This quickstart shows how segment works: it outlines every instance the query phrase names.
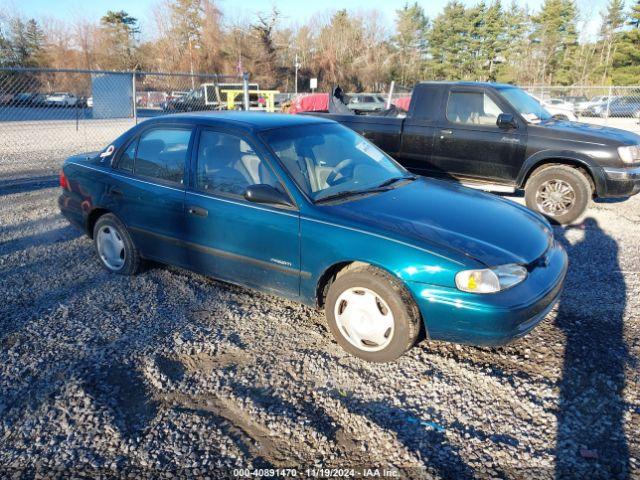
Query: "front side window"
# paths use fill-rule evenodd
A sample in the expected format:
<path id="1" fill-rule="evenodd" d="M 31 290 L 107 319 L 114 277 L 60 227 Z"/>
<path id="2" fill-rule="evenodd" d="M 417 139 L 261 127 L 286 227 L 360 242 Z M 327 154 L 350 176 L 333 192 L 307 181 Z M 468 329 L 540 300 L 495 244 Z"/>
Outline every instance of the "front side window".
<path id="1" fill-rule="evenodd" d="M 448 100 L 446 115 L 450 122 L 457 123 L 475 125 L 487 125 L 496 126 L 497 118 L 502 111 L 486 93 L 480 92 L 451 92 Z"/>
<path id="2" fill-rule="evenodd" d="M 532 123 L 549 120 L 552 116 L 541 104 L 539 100 L 520 89 L 516 87 L 499 88 L 500 93 L 504 98 L 527 122 Z"/>
<path id="3" fill-rule="evenodd" d="M 183 183 L 185 165 L 191 133 L 191 129 L 181 129 L 157 128 L 144 133 L 140 137 L 135 158 L 134 171 L 135 175 L 148 178 L 179 184 Z"/>
<path id="4" fill-rule="evenodd" d="M 275 129 L 267 132 L 263 136 L 293 179 L 302 190 L 316 202 L 337 195 L 351 193 L 362 193 L 411 177 L 409 173 L 374 145 L 348 128 L 334 124 L 317 124 L 299 127 Z"/>
<path id="5" fill-rule="evenodd" d="M 197 159 L 196 187 L 200 190 L 216 193 L 236 195 L 243 195 L 249 185 L 266 184 L 278 189 L 284 191 L 269 167 L 245 140 L 237 136 L 219 132 L 203 130 L 200 136 Z"/>

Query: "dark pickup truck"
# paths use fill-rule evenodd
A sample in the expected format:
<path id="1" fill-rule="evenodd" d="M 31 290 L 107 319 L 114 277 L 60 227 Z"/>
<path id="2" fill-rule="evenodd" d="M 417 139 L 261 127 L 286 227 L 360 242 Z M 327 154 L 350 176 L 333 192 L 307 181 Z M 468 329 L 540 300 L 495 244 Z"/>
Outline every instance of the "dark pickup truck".
<path id="1" fill-rule="evenodd" d="M 562 224 L 572 222 L 585 210 L 591 197 L 627 197 L 640 192 L 640 136 L 624 130 L 562 120 L 554 117 L 532 97 L 517 87 L 502 84 L 467 82 L 423 82 L 415 86 L 406 117 L 344 114 L 313 114 L 331 118 L 363 135 L 391 155 L 412 172 L 430 176 L 442 176 L 454 179 L 466 185 L 492 191 L 509 193 L 524 188 L 527 206 Z"/>

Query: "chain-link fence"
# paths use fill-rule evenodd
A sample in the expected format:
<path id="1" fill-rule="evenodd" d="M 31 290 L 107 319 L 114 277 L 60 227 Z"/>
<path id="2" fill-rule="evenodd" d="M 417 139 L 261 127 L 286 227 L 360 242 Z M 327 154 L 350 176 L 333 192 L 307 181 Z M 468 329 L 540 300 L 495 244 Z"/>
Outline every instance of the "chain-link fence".
<path id="1" fill-rule="evenodd" d="M 19 171 L 13 166 L 10 171 L 28 175 L 41 170 L 42 158 L 55 158 L 57 163 L 71 154 L 100 149 L 133 125 L 153 116 L 186 111 L 251 108 L 272 111 L 285 107 L 294 95 L 270 90 L 262 90 L 245 75 L 241 77 L 206 74 L 37 69 L 13 69 L 1 68 L 0 73 L 0 176 L 5 177 L 5 166 L 15 161 L 20 167 Z M 528 86 L 523 88 L 539 99 L 551 113 L 574 117 L 581 121 L 612 126 L 640 133 L 640 87 L 548 86 Z M 400 115 L 409 108 L 412 87 L 395 84 L 385 92 L 349 94 L 349 107 L 360 113 L 376 114 L 392 105 L 396 106 Z"/>
<path id="2" fill-rule="evenodd" d="M 538 98 L 545 107 L 552 113 L 558 113 L 569 112 L 577 117 L 580 121 L 611 126 L 633 131 L 640 132 L 640 86 L 530 86 L 522 88 Z"/>
<path id="3" fill-rule="evenodd" d="M 249 91 L 258 87 L 249 83 L 248 75 L 241 77 L 210 74 L 174 74 L 150 72 L 127 72 L 41 69 L 0 69 L 0 153 L 58 150 L 68 154 L 100 148 L 137 123 L 151 117 L 164 114 L 199 110 L 242 109 L 250 102 Z"/>

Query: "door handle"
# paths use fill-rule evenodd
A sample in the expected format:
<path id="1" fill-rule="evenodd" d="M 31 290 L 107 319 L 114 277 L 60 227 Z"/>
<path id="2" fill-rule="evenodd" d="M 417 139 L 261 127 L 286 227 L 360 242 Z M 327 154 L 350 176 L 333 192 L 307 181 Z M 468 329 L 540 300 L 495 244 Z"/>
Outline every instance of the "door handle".
<path id="1" fill-rule="evenodd" d="M 109 193 L 113 196 L 123 196 L 123 192 L 120 190 L 116 188 L 111 188 L 109 191 Z"/>
<path id="2" fill-rule="evenodd" d="M 208 210 L 205 209 L 200 207 L 194 206 L 189 206 L 187 210 L 190 215 L 198 216 L 203 217 L 207 217 L 208 215 Z"/>
<path id="3" fill-rule="evenodd" d="M 453 135 L 453 131 L 450 129 L 444 129 L 440 131 L 440 139 L 444 139 L 446 137 L 444 136 L 449 136 Z"/>

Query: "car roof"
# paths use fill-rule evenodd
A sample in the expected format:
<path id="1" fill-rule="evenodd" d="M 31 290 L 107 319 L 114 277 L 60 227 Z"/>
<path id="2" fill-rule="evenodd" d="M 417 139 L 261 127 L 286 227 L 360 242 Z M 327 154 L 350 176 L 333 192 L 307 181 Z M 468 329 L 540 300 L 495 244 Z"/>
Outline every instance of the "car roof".
<path id="1" fill-rule="evenodd" d="M 243 130 L 252 131 L 259 131 L 285 127 L 292 127 L 316 124 L 331 124 L 336 123 L 332 120 L 311 116 L 287 114 L 259 112 L 228 111 L 224 112 L 209 112 L 191 112 L 159 116 L 149 119 L 144 122 L 163 123 L 179 120 L 192 122 L 199 125 L 214 126 L 232 126 Z"/>
<path id="2" fill-rule="evenodd" d="M 463 81 L 423 81 L 418 84 L 434 84 L 454 86 L 480 86 L 498 88 L 517 87 L 514 85 L 501 83 L 485 82 Z"/>

